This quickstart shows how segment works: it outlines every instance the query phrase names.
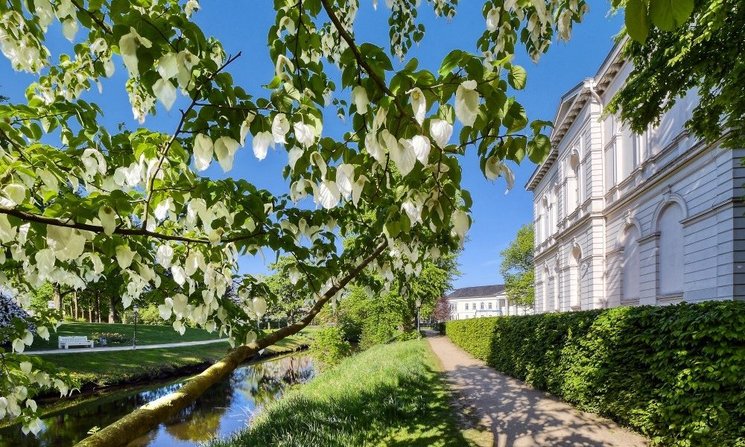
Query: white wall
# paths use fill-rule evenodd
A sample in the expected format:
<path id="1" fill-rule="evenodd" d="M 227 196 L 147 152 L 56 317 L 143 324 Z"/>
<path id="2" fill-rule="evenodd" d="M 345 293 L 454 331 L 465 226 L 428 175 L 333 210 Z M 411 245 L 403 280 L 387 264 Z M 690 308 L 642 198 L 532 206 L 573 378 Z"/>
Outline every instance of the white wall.
<path id="1" fill-rule="evenodd" d="M 540 211 L 540 201 L 558 189 L 559 216 L 556 224 L 536 238 L 536 312 L 576 310 L 572 302 L 579 286 L 580 309 L 589 309 L 631 304 L 663 304 L 711 299 L 742 299 L 745 295 L 745 207 L 734 199 L 744 196 L 745 169 L 739 164 L 745 150 L 730 151 L 704 145 L 685 133 L 684 124 L 696 103 L 696 94 L 690 93 L 660 119 L 659 125 L 640 135 L 635 135 L 615 117 L 601 114 L 601 105 L 590 98 L 558 144 L 558 157 L 534 189 L 534 210 Z M 572 187 L 569 158 L 579 146 L 582 196 L 578 208 L 566 207 L 574 200 L 567 188 Z M 630 69 L 627 64 L 603 92 L 602 101 L 607 102 L 621 86 Z"/>

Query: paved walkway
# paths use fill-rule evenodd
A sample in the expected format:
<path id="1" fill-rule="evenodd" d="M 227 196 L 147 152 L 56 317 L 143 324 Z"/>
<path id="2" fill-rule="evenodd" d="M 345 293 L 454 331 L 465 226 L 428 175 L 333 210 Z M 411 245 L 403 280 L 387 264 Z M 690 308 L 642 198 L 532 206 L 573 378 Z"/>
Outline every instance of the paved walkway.
<path id="1" fill-rule="evenodd" d="M 32 351 L 26 351 L 22 354 L 29 355 L 51 355 L 77 353 L 87 353 L 108 352 L 134 350 L 130 344 L 129 346 L 106 347 L 88 348 L 81 348 L 59 349 Z M 217 339 L 185 342 L 141 345 L 136 346 L 136 350 L 156 349 L 167 348 L 176 348 L 209 344 L 221 342 L 227 342 L 228 338 L 223 338 L 221 339 Z"/>
<path id="2" fill-rule="evenodd" d="M 596 415 L 582 412 L 567 404 L 545 393 L 535 390 L 522 382 L 499 373 L 456 346 L 445 336 L 428 337 L 431 348 L 440 360 L 448 382 L 457 395 L 458 404 L 469 408 L 492 433 L 494 447 L 545 446 L 616 446 L 623 447 L 644 446 L 648 443 L 643 437 L 619 426 L 613 422 Z"/>

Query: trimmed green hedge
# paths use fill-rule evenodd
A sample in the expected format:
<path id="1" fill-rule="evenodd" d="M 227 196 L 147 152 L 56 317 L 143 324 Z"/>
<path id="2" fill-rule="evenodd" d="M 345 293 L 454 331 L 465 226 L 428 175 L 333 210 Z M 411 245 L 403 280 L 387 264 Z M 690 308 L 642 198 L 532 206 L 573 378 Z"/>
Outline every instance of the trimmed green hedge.
<path id="1" fill-rule="evenodd" d="M 692 446 L 745 446 L 745 302 L 726 301 L 658 307 L 644 306 L 580 312 L 461 320 L 446 323 L 446 333 L 453 342 L 498 370 L 558 396 L 584 410 L 605 415 L 646 435 L 657 445 Z"/>

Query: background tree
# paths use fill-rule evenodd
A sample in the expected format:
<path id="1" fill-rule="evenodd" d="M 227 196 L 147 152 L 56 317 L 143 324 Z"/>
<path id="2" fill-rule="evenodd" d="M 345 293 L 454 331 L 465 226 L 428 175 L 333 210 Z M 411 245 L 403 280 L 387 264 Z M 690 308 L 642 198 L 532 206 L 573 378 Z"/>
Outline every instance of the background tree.
<path id="1" fill-rule="evenodd" d="M 274 299 L 270 304 L 270 309 L 268 315 L 279 321 L 284 321 L 288 324 L 292 324 L 311 306 L 307 301 L 310 295 L 307 290 L 299 288 L 297 284 L 302 273 L 293 269 L 295 262 L 290 256 L 280 257 L 278 261 L 270 265 L 270 269 L 274 272 L 265 279 L 266 283 L 269 288 Z"/>
<path id="2" fill-rule="evenodd" d="M 609 112 L 619 112 L 623 121 L 630 124 L 633 130 L 640 133 L 659 122 L 661 116 L 692 90 L 696 91 L 699 99 L 686 126 L 694 135 L 711 144 L 721 139 L 724 147 L 735 148 L 745 147 L 745 64 L 742 60 L 745 38 L 745 4 L 739 0 L 689 0 L 665 2 L 673 11 L 660 7 L 660 1 L 627 0 L 626 5 L 626 32 L 633 38 L 625 44 L 622 55 L 635 65 L 627 80 L 608 106 Z M 658 27 L 649 27 L 650 22 Z"/>
<path id="3" fill-rule="evenodd" d="M 500 271 L 505 281 L 505 291 L 509 304 L 527 307 L 533 306 L 535 296 L 534 285 L 534 229 L 532 223 L 521 227 L 518 231 L 515 238 L 506 249 L 501 252 L 502 260 Z"/>
<path id="4" fill-rule="evenodd" d="M 337 307 L 337 321 L 349 340 L 359 342 L 361 347 L 366 348 L 377 344 L 386 343 L 396 338 L 416 336 L 417 299 L 421 303 L 420 318 L 427 318 L 432 314 L 438 301 L 451 287 L 452 282 L 458 274 L 455 256 L 449 255 L 434 261 L 427 261 L 419 274 L 404 283 L 396 281 L 389 284 L 389 289 L 377 292 L 381 288 L 357 286 L 351 288 L 349 293 L 340 298 Z M 381 283 L 385 282 L 386 278 L 374 277 L 372 281 Z"/>

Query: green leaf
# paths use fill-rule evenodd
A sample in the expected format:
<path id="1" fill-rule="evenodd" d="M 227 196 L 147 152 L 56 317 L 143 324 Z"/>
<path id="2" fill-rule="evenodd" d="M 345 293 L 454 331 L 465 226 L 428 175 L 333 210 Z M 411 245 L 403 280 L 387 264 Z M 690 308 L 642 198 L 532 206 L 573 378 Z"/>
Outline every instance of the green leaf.
<path id="1" fill-rule="evenodd" d="M 625 12 L 625 23 L 627 32 L 632 39 L 642 44 L 647 38 L 649 31 L 649 19 L 645 0 L 628 0 Z"/>
<path id="2" fill-rule="evenodd" d="M 690 16 L 694 7 L 694 0 L 650 0 L 649 13 L 653 24 L 664 31 L 671 31 L 675 28 L 681 26 Z"/>
<path id="3" fill-rule="evenodd" d="M 452 71 L 460 62 L 464 52 L 460 50 L 453 50 L 444 58 L 442 63 L 438 71 L 441 76 L 444 76 L 452 72 Z"/>
<path id="4" fill-rule="evenodd" d="M 525 69 L 521 66 L 517 65 L 511 65 L 510 70 L 508 76 L 508 82 L 513 88 L 517 90 L 521 90 L 525 87 L 527 79 L 527 73 Z"/>

